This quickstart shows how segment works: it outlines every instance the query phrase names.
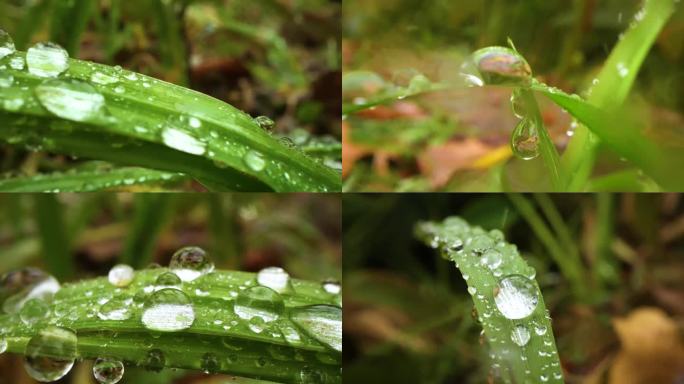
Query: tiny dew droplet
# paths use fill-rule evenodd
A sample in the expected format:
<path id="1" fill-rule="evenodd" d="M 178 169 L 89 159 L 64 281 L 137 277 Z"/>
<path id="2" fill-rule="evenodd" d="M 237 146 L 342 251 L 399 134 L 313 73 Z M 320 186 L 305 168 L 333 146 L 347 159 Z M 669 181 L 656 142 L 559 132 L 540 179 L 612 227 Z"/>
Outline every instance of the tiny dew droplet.
<path id="1" fill-rule="evenodd" d="M 124 374 L 124 366 L 122 362 L 116 359 L 102 358 L 98 358 L 93 365 L 93 375 L 98 382 L 102 384 L 116 384 L 121 380 Z"/>
<path id="2" fill-rule="evenodd" d="M 536 308 L 538 301 L 538 295 L 536 287 L 526 277 L 519 275 L 510 275 L 501 279 L 494 290 L 494 298 L 496 306 L 503 316 L 509 319 L 522 319 L 527 317 L 533 313 Z"/>
<path id="3" fill-rule="evenodd" d="M 531 81 L 531 69 L 525 59 L 519 53 L 512 49 L 505 47 L 494 46 L 481 49 L 473 53 L 472 58 L 484 84 L 493 85 L 501 85 L 505 84 L 516 85 L 528 85 Z"/>
<path id="4" fill-rule="evenodd" d="M 528 329 L 523 325 L 519 324 L 514 327 L 511 333 L 511 338 L 514 343 L 522 347 L 526 345 L 530 339 L 530 333 Z"/>
<path id="5" fill-rule="evenodd" d="M 328 293 L 333 295 L 337 295 L 340 294 L 341 290 L 341 286 L 339 282 L 335 280 L 327 280 L 322 283 L 323 290 Z"/>
<path id="6" fill-rule="evenodd" d="M 287 289 L 289 282 L 290 277 L 288 273 L 283 269 L 278 267 L 268 267 L 259 271 L 257 275 L 257 282 L 261 285 L 270 288 L 279 293 L 283 292 Z"/>
<path id="7" fill-rule="evenodd" d="M 10 35 L 4 30 L 0 29 L 0 59 L 1 59 L 15 52 L 16 50 L 15 45 Z"/>
<path id="8" fill-rule="evenodd" d="M 511 145 L 514 155 L 524 160 L 530 160 L 539 156 L 539 135 L 537 130 L 538 128 L 534 122 L 534 121 L 528 118 L 523 118 L 516 126 L 513 131 L 511 138 Z"/>
<path id="9" fill-rule="evenodd" d="M 0 88 L 6 88 L 10 87 L 13 83 L 14 81 L 14 77 L 12 74 L 2 71 L 4 72 L 0 72 Z"/>
<path id="10" fill-rule="evenodd" d="M 27 344 L 25 352 L 25 361 L 24 365 L 27 372 L 32 378 L 42 382 L 48 382 L 55 381 L 65 376 L 71 369 L 77 356 L 77 337 L 75 333 L 69 329 L 53 326 L 48 326 L 32 337 Z"/>
<path id="11" fill-rule="evenodd" d="M 174 253 L 171 259 L 169 267 L 181 280 L 187 282 L 192 281 L 203 275 L 210 273 L 214 270 L 214 265 L 207 254 L 202 248 L 194 246 L 189 246 L 180 249 Z"/>
<path id="12" fill-rule="evenodd" d="M 101 72 L 97 71 L 91 74 L 90 79 L 92 82 L 101 85 L 105 85 L 114 84 L 120 81 L 117 77 L 111 76 Z"/>
<path id="13" fill-rule="evenodd" d="M 42 106 L 55 115 L 62 118 L 75 121 L 86 121 L 91 120 L 99 115 L 105 103 L 104 96 L 97 91 L 94 87 L 87 83 L 76 79 L 53 79 L 44 82 L 37 87 L 35 91 L 36 95 Z"/>
<path id="14" fill-rule="evenodd" d="M 26 56 L 26 60 L 29 72 L 34 75 L 41 77 L 56 77 L 63 72 L 67 70 L 68 66 L 68 54 L 66 50 L 57 44 L 50 42 L 39 43 L 28 49 Z"/>
<path id="15" fill-rule="evenodd" d="M 327 305 L 312 305 L 309 306 L 293 308 L 290 313 L 290 319 L 305 333 L 328 347 L 340 352 L 342 351 L 342 310 L 338 307 Z"/>
<path id="16" fill-rule="evenodd" d="M 258 172 L 264 169 L 266 165 L 266 161 L 261 153 L 257 151 L 253 150 L 249 150 L 243 157 L 243 161 L 248 168 L 253 171 Z"/>
<path id="17" fill-rule="evenodd" d="M 147 329 L 155 331 L 168 332 L 183 330 L 189 328 L 193 323 L 195 319 L 195 312 L 189 297 L 183 291 L 173 288 L 165 288 L 151 294 L 145 301 L 142 317 L 142 323 Z"/>
<path id="18" fill-rule="evenodd" d="M 113 286 L 120 287 L 125 287 L 129 285 L 134 280 L 135 272 L 132 267 L 124 264 L 118 264 L 111 268 L 108 274 L 108 280 Z"/>
<path id="19" fill-rule="evenodd" d="M 535 332 L 536 334 L 541 336 L 547 333 L 547 328 L 546 326 L 542 324 L 539 324 L 535 326 Z"/>
<path id="20" fill-rule="evenodd" d="M 278 319 L 284 310 L 284 303 L 282 297 L 276 292 L 270 288 L 262 286 L 252 287 L 240 292 L 234 303 L 234 310 L 235 314 L 242 319 L 246 320 L 250 320 L 255 317 L 259 317 L 266 322 L 270 322 Z"/>
<path id="21" fill-rule="evenodd" d="M 254 119 L 255 123 L 257 123 L 261 128 L 266 130 L 270 130 L 275 126 L 275 122 L 273 120 L 266 116 L 259 116 L 255 118 Z"/>
<path id="22" fill-rule="evenodd" d="M 214 373 L 219 370 L 220 366 L 217 356 L 214 354 L 209 352 L 202 355 L 201 365 L 201 369 L 207 374 Z"/>
<path id="23" fill-rule="evenodd" d="M 153 349 L 148 352 L 143 361 L 142 365 L 146 370 L 156 372 L 160 372 L 165 366 L 165 357 L 162 351 L 158 349 Z"/>

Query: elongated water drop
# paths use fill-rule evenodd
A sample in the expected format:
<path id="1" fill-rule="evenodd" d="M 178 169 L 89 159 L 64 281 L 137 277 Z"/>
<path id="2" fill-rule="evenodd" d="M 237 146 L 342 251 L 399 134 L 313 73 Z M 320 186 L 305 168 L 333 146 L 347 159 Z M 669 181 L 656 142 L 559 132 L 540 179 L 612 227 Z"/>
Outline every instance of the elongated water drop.
<path id="1" fill-rule="evenodd" d="M 191 135 L 172 126 L 168 126 L 162 131 L 161 138 L 165 145 L 183 152 L 196 155 L 203 155 L 206 151 L 206 144 Z"/>
<path id="2" fill-rule="evenodd" d="M 129 285 L 133 280 L 135 276 L 135 272 L 133 268 L 127 265 L 123 264 L 118 264 L 111 268 L 108 274 L 108 280 L 113 286 L 120 287 L 125 287 Z"/>
<path id="3" fill-rule="evenodd" d="M 182 330 L 189 328 L 193 323 L 195 319 L 195 312 L 189 297 L 183 291 L 173 288 L 165 288 L 153 293 L 146 299 L 142 316 L 142 322 L 146 328 L 155 331 L 170 332 Z"/>
<path id="4" fill-rule="evenodd" d="M 325 345 L 337 351 L 342 352 L 342 310 L 338 307 L 327 305 L 314 305 L 310 306 L 293 308 L 290 314 L 290 318 L 303 332 Z"/>
<path id="5" fill-rule="evenodd" d="M 257 282 L 261 285 L 270 288 L 279 293 L 284 292 L 288 288 L 290 277 L 288 273 L 284 269 L 277 267 L 269 267 L 263 269 L 258 272 L 257 277 Z"/>
<path id="6" fill-rule="evenodd" d="M 528 118 L 523 118 L 515 127 L 511 137 L 511 147 L 514 155 L 524 160 L 530 160 L 539 156 L 539 141 L 540 143 L 538 128 L 534 122 L 534 121 Z"/>
<path id="7" fill-rule="evenodd" d="M 242 319 L 251 320 L 255 317 L 259 317 L 266 322 L 271 322 L 278 319 L 281 315 L 284 309 L 284 303 L 282 297 L 273 289 L 261 286 L 255 286 L 247 289 L 239 293 L 234 304 L 234 312 Z"/>
<path id="8" fill-rule="evenodd" d="M 525 59 L 519 53 L 512 49 L 505 47 L 494 46 L 481 49 L 473 53 L 472 58 L 483 82 L 488 85 L 528 85 L 531 81 L 531 69 Z"/>
<path id="9" fill-rule="evenodd" d="M 91 120 L 99 115 L 105 103 L 104 96 L 97 91 L 94 87 L 83 81 L 75 79 L 54 79 L 46 81 L 38 86 L 35 91 L 37 97 L 41 104 L 49 111 L 62 118 L 75 121 L 86 121 Z"/>
<path id="10" fill-rule="evenodd" d="M 1 59 L 15 52 L 16 50 L 15 45 L 10 35 L 4 30 L 0 29 L 0 59 Z"/>
<path id="11" fill-rule="evenodd" d="M 533 313 L 536 308 L 538 301 L 538 293 L 536 288 L 529 279 L 521 275 L 510 275 L 501 279 L 494 290 L 494 298 L 496 306 L 503 316 L 509 319 L 522 319 L 527 317 Z"/>
<path id="12" fill-rule="evenodd" d="M 42 382 L 48 382 L 55 381 L 65 376 L 71 369 L 77 356 L 77 337 L 75 333 L 69 329 L 52 326 L 48 326 L 30 339 L 26 347 L 25 354 L 25 369 L 30 376 L 35 379 Z"/>
<path id="13" fill-rule="evenodd" d="M 26 56 L 26 60 L 29 72 L 34 75 L 41 77 L 56 77 L 63 72 L 67 70 L 68 66 L 68 54 L 66 50 L 57 44 L 50 42 L 39 43 L 28 49 Z"/>
<path id="14" fill-rule="evenodd" d="M 518 323 L 513 329 L 511 333 L 511 338 L 514 343 L 521 347 L 526 345 L 530 339 L 530 333 L 527 327 Z"/>
<path id="15" fill-rule="evenodd" d="M 124 374 L 124 364 L 119 360 L 107 358 L 98 358 L 93 365 L 93 375 L 98 382 L 102 384 L 116 384 L 121 380 Z"/>
<path id="16" fill-rule="evenodd" d="M 336 295 L 340 294 L 341 290 L 341 286 L 339 282 L 335 280 L 327 280 L 322 283 L 323 290 L 328 293 L 331 294 Z"/>
<path id="17" fill-rule="evenodd" d="M 19 312 L 23 305 L 30 300 L 36 298 L 49 301 L 60 288 L 59 282 L 52 276 L 39 269 L 31 267 L 27 267 L 22 269 L 6 273 L 0 280 L 0 301 L 2 301 L 2 308 L 5 313 L 12 314 Z"/>
<path id="18" fill-rule="evenodd" d="M 275 123 L 273 120 L 266 116 L 257 116 L 259 117 L 254 118 L 255 123 L 256 123 L 263 129 L 271 131 L 270 130 L 274 128 Z"/>
<path id="19" fill-rule="evenodd" d="M 266 166 L 266 161 L 261 153 L 257 151 L 253 150 L 249 150 L 243 157 L 243 161 L 246 166 L 252 171 L 259 172 L 263 170 Z"/>
<path id="20" fill-rule="evenodd" d="M 186 282 L 194 280 L 201 276 L 212 272 L 215 268 L 213 263 L 203 249 L 195 246 L 188 246 L 180 249 L 174 253 L 171 259 L 169 267 L 181 280 Z"/>
<path id="21" fill-rule="evenodd" d="M 120 81 L 117 77 L 111 76 L 101 72 L 97 71 L 91 74 L 90 79 L 92 82 L 101 85 L 105 85 L 114 84 Z"/>

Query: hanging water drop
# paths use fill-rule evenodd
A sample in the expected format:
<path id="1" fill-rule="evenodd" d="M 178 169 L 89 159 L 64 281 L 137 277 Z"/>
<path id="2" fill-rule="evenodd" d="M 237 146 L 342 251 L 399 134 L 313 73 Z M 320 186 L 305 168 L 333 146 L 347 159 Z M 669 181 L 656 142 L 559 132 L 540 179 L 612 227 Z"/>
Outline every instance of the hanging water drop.
<path id="1" fill-rule="evenodd" d="M 149 351 L 143 360 L 142 365 L 146 370 L 156 372 L 160 372 L 164 368 L 165 364 L 165 357 L 162 351 L 158 349 L 154 349 Z"/>
<path id="2" fill-rule="evenodd" d="M 257 282 L 261 285 L 270 288 L 279 293 L 284 292 L 288 288 L 290 277 L 288 273 L 284 269 L 277 267 L 269 267 L 263 269 L 258 272 L 257 277 Z"/>
<path id="3" fill-rule="evenodd" d="M 214 270 L 214 264 L 203 249 L 195 246 L 188 246 L 180 249 L 174 253 L 171 259 L 169 267 L 181 280 L 187 282 L 192 281 L 201 276 L 208 274 Z"/>
<path id="4" fill-rule="evenodd" d="M 12 314 L 19 312 L 23 305 L 28 301 L 35 298 L 43 300 L 49 301 L 60 288 L 59 282 L 52 276 L 37 268 L 28 267 L 4 274 L 0 280 L 0 299 L 5 299 L 2 304 L 2 308 L 5 313 Z"/>
<path id="5" fill-rule="evenodd" d="M 101 384 L 116 384 L 121 380 L 124 374 L 124 364 L 119 360 L 107 358 L 98 358 L 95 362 L 92 369 L 94 378 Z"/>
<path id="6" fill-rule="evenodd" d="M 513 329 L 511 333 L 511 338 L 514 343 L 522 347 L 526 345 L 530 339 L 530 333 L 528 329 L 524 325 L 518 324 Z"/>
<path id="7" fill-rule="evenodd" d="M 505 47 L 499 47 L 495 46 L 481 49 L 473 53 L 472 59 L 483 82 L 488 85 L 528 85 L 531 81 L 531 68 L 524 58 L 515 50 Z"/>
<path id="8" fill-rule="evenodd" d="M 531 283 L 529 279 L 521 275 L 509 275 L 500 280 L 494 291 L 494 298 L 496 306 L 503 316 L 509 319 L 522 319 L 527 317 L 533 313 L 536 308 L 538 301 L 538 293 L 535 285 Z"/>
<path id="9" fill-rule="evenodd" d="M 525 118 L 528 114 L 525 103 L 523 93 L 524 91 L 520 88 L 516 88 L 512 93 L 510 100 L 511 108 L 513 113 L 517 118 L 521 119 Z"/>
<path id="10" fill-rule="evenodd" d="M 530 160 L 536 158 L 539 154 L 539 136 L 536 125 L 532 119 L 527 118 L 523 118 L 516 126 L 513 131 L 511 138 L 511 147 L 514 155 L 524 160 Z"/>
<path id="11" fill-rule="evenodd" d="M 68 66 L 68 54 L 66 50 L 55 43 L 48 42 L 46 43 L 39 43 L 28 49 L 26 56 L 26 60 L 29 72 L 34 75 L 41 77 L 56 77 L 63 72 L 67 70 Z"/>
<path id="12" fill-rule="evenodd" d="M 129 285 L 134 280 L 135 272 L 133 268 L 127 265 L 123 264 L 118 264 L 110 269 L 108 276 L 108 280 L 113 286 L 118 287 L 125 287 Z"/>
<path id="13" fill-rule="evenodd" d="M 97 91 L 94 87 L 83 81 L 75 79 L 52 79 L 44 82 L 37 87 L 35 91 L 37 97 L 41 104 L 49 111 L 59 117 L 70 120 L 77 121 L 86 121 L 91 120 L 99 115 L 105 103 L 104 96 Z"/>
<path id="14" fill-rule="evenodd" d="M 325 345 L 337 351 L 342 352 L 342 310 L 338 307 L 327 305 L 313 305 L 309 306 L 293 308 L 290 313 L 290 318 L 303 332 Z"/>
<path id="15" fill-rule="evenodd" d="M 193 323 L 195 319 L 195 312 L 189 297 L 183 291 L 173 288 L 165 288 L 151 294 L 145 301 L 142 317 L 142 322 L 147 329 L 155 331 L 168 332 L 179 331 L 189 328 Z"/>
<path id="16" fill-rule="evenodd" d="M 275 126 L 275 122 L 273 120 L 266 116 L 259 116 L 255 118 L 254 117 L 254 122 L 260 126 L 263 129 L 270 131 Z"/>
<path id="17" fill-rule="evenodd" d="M 25 350 L 25 360 L 24 365 L 27 372 L 33 379 L 43 382 L 48 382 L 55 381 L 65 376 L 71 369 L 77 356 L 77 337 L 75 333 L 69 329 L 52 326 L 48 326 L 30 339 Z"/>
<path id="18" fill-rule="evenodd" d="M 15 45 L 10 35 L 4 30 L 0 29 L 0 59 L 1 59 L 15 52 L 16 50 Z"/>
<path id="19" fill-rule="evenodd" d="M 275 291 L 269 288 L 261 286 L 255 286 L 247 289 L 239 293 L 234 304 L 234 311 L 241 319 L 250 320 L 255 317 L 259 317 L 266 322 L 271 322 L 278 319 L 281 315 L 284 309 L 284 303 L 282 297 Z"/>
<path id="20" fill-rule="evenodd" d="M 249 150 L 243 157 L 243 161 L 246 166 L 251 170 L 255 172 L 259 172 L 263 170 L 266 165 L 266 161 L 261 153 L 257 151 L 253 150 Z"/>

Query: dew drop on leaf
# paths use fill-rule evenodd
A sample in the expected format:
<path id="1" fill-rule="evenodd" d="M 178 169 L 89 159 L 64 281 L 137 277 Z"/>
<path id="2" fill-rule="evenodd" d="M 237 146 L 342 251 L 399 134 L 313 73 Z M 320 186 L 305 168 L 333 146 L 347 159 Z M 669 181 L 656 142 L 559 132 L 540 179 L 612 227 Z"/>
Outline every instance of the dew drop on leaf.
<path id="1" fill-rule="evenodd" d="M 107 358 L 98 358 L 93 365 L 93 376 L 100 384 L 116 384 L 121 380 L 124 374 L 124 364 L 119 360 Z"/>
<path id="2" fill-rule="evenodd" d="M 510 100 L 511 108 L 513 113 L 517 118 L 522 119 L 528 114 L 524 100 L 522 94 L 523 90 L 519 88 L 515 88 L 513 92 Z"/>
<path id="3" fill-rule="evenodd" d="M 77 121 L 88 121 L 99 116 L 105 103 L 104 96 L 97 91 L 92 85 L 83 81 L 75 79 L 55 79 L 42 82 L 35 90 L 36 95 L 41 104 L 49 111 L 59 117 L 70 120 Z"/>
<path id="4" fill-rule="evenodd" d="M 0 29 L 0 59 L 1 59 L 15 52 L 16 50 L 13 40 L 9 34 L 5 30 Z"/>
<path id="5" fill-rule="evenodd" d="M 503 316 L 509 319 L 522 319 L 527 317 L 533 313 L 536 308 L 538 301 L 538 293 L 536 287 L 525 277 L 521 275 L 510 275 L 501 279 L 494 290 L 494 298 L 496 306 Z"/>
<path id="6" fill-rule="evenodd" d="M 20 318 L 24 324 L 30 326 L 35 324 L 46 318 L 50 312 L 50 308 L 47 303 L 43 300 L 39 298 L 34 298 L 25 302 L 20 311 Z"/>
<path id="7" fill-rule="evenodd" d="M 329 305 L 312 305 L 309 306 L 293 308 L 290 313 L 290 318 L 304 333 L 325 345 L 337 351 L 342 351 L 342 312 L 341 308 Z"/>
<path id="8" fill-rule="evenodd" d="M 531 81 L 531 68 L 524 58 L 517 52 L 512 49 L 505 47 L 498 47 L 494 46 L 481 49 L 473 53 L 472 59 L 480 75 L 479 78 L 487 85 L 528 85 Z"/>
<path id="9" fill-rule="evenodd" d="M 537 127 L 533 120 L 524 117 L 516 126 L 513 131 L 511 138 L 511 147 L 514 155 L 524 160 L 530 160 L 536 158 L 539 154 L 539 143 L 540 141 Z"/>
<path id="10" fill-rule="evenodd" d="M 119 80 L 117 77 L 111 76 L 101 72 L 97 71 L 91 74 L 90 79 L 92 82 L 101 85 L 108 85 L 117 83 Z"/>
<path id="11" fill-rule="evenodd" d="M 180 277 L 176 274 L 172 272 L 164 272 L 158 276 L 155 282 L 155 286 L 166 287 L 172 287 L 181 285 L 181 281 Z"/>
<path id="12" fill-rule="evenodd" d="M 165 366 L 165 357 L 162 351 L 158 349 L 153 349 L 148 352 L 143 361 L 142 365 L 146 370 L 156 372 L 160 372 Z"/>
<path id="13" fill-rule="evenodd" d="M 171 259 L 169 267 L 181 280 L 185 282 L 192 281 L 203 275 L 205 275 L 213 271 L 215 267 L 207 254 L 202 248 L 194 246 L 188 246 L 180 249 L 174 253 Z"/>
<path id="14" fill-rule="evenodd" d="M 178 129 L 168 125 L 162 132 L 162 140 L 167 146 L 192 155 L 202 155 L 206 152 L 207 148 L 205 144 L 192 136 Z"/>
<path id="15" fill-rule="evenodd" d="M 51 42 L 37 44 L 28 49 L 26 56 L 26 60 L 29 72 L 34 75 L 41 77 L 56 77 L 63 72 L 67 70 L 68 66 L 68 52 L 60 46 Z"/>
<path id="16" fill-rule="evenodd" d="M 0 354 L 2 354 L 7 350 L 8 344 L 7 340 L 4 335 L 0 334 Z"/>
<path id="17" fill-rule="evenodd" d="M 547 327 L 542 324 L 540 324 L 535 326 L 535 332 L 536 334 L 541 336 L 547 333 Z"/>
<path id="18" fill-rule="evenodd" d="M 270 130 L 274 127 L 275 123 L 272 119 L 266 116 L 259 116 L 255 118 L 254 117 L 254 122 L 262 128 L 262 129 L 271 131 Z"/>
<path id="19" fill-rule="evenodd" d="M 170 332 L 179 331 L 189 328 L 193 323 L 195 319 L 195 314 L 193 306 L 190 299 L 183 291 L 173 288 L 164 288 L 149 295 L 145 302 L 142 317 L 142 323 L 147 329 L 155 331 Z"/>
<path id="20" fill-rule="evenodd" d="M 288 288 L 290 277 L 288 273 L 284 269 L 277 267 L 268 267 L 259 271 L 257 275 L 257 282 L 261 285 L 270 288 L 279 293 L 284 292 Z"/>
<path id="21" fill-rule="evenodd" d="M 497 269 L 502 263 L 502 256 L 501 252 L 495 249 L 490 249 L 483 254 L 481 260 L 480 259 L 481 264 L 485 266 L 491 270 Z"/>
<path id="22" fill-rule="evenodd" d="M 25 352 L 25 360 L 24 365 L 27 372 L 32 378 L 42 382 L 48 382 L 55 381 L 65 376 L 71 369 L 77 356 L 77 337 L 75 333 L 69 329 L 53 326 L 48 326 L 32 337 L 27 344 Z"/>
<path id="23" fill-rule="evenodd" d="M 255 172 L 259 172 L 263 170 L 266 166 L 266 161 L 261 153 L 257 151 L 253 150 L 249 150 L 243 157 L 243 161 L 247 167 L 251 170 Z"/>
<path id="24" fill-rule="evenodd" d="M 341 290 L 341 286 L 339 282 L 334 280 L 327 280 L 322 283 L 322 287 L 324 291 L 330 294 L 336 295 L 340 294 Z"/>
<path id="25" fill-rule="evenodd" d="M 219 370 L 220 366 L 218 359 L 216 355 L 208 352 L 203 355 L 201 362 L 201 369 L 207 374 L 214 373 Z"/>
<path id="26" fill-rule="evenodd" d="M 10 59 L 9 66 L 14 69 L 17 70 L 23 70 L 25 66 L 25 59 L 21 56 L 15 56 Z"/>
<path id="27" fill-rule="evenodd" d="M 278 319 L 284 310 L 284 303 L 282 297 L 275 291 L 269 288 L 261 286 L 252 287 L 240 292 L 237 297 L 234 304 L 234 311 L 237 316 L 245 320 L 250 320 L 255 317 L 259 317 L 266 322 L 270 322 Z"/>
<path id="28" fill-rule="evenodd" d="M 109 283 L 116 287 L 125 287 L 129 285 L 134 280 L 135 272 L 133 268 L 127 265 L 123 264 L 118 264 L 111 268 L 108 274 L 108 279 Z"/>
<path id="29" fill-rule="evenodd" d="M 0 280 L 0 299 L 5 299 L 2 304 L 2 308 L 5 313 L 12 314 L 19 312 L 23 305 L 29 300 L 36 298 L 44 300 L 51 300 L 60 288 L 59 282 L 52 276 L 37 268 L 27 267 L 4 274 Z"/>
<path id="30" fill-rule="evenodd" d="M 120 321 L 129 319 L 132 315 L 132 309 L 131 304 L 133 303 L 133 299 L 125 296 L 115 296 L 100 306 L 98 313 L 98 317 L 102 320 L 113 320 Z"/>
<path id="31" fill-rule="evenodd" d="M 525 346 L 528 342 L 530 338 L 530 333 L 527 327 L 518 323 L 511 332 L 511 338 L 514 343 L 521 347 Z"/>
<path id="32" fill-rule="evenodd" d="M 4 72 L 0 72 L 0 88 L 6 88 L 10 87 L 13 83 L 14 81 L 14 77 L 12 74 L 2 71 Z"/>

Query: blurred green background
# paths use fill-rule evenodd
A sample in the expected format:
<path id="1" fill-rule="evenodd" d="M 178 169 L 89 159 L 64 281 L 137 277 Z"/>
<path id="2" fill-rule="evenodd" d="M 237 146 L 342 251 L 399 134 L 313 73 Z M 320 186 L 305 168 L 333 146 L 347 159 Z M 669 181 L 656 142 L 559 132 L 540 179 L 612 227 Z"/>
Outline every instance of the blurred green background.
<path id="1" fill-rule="evenodd" d="M 303 194 L 161 194 L 95 193 L 50 195 L 46 194 L 0 195 L 0 274 L 25 266 L 37 266 L 56 276 L 62 283 L 106 275 L 111 267 L 118 263 L 126 263 L 140 269 L 152 263 L 167 265 L 174 251 L 186 245 L 196 245 L 206 249 L 218 268 L 255 272 L 267 266 L 281 266 L 294 278 L 322 281 L 326 279 L 341 280 L 341 198 L 337 195 Z M 170 372 L 155 374 L 132 368 L 132 373 L 125 376 L 122 383 L 227 382 L 225 377 L 198 373 Z M 0 357 L 0 384 L 30 383 L 19 357 L 5 354 Z M 61 383 L 93 383 L 89 362 L 78 365 Z"/>
<path id="2" fill-rule="evenodd" d="M 527 262 L 537 270 L 536 277 L 553 320 L 554 332 L 567 383 L 678 383 L 684 375 L 684 228 L 684 198 L 678 194 L 564 194 L 542 195 L 470 194 L 345 194 L 343 198 L 344 298 L 344 381 L 351 383 L 501 383 L 490 375 L 486 340 L 480 336 L 481 328 L 473 317 L 473 305 L 462 277 L 454 265 L 414 238 L 413 227 L 420 220 L 438 220 L 455 214 L 486 229 L 502 229 L 508 242 L 516 245 Z M 577 263 L 581 280 L 575 283 L 559 268 L 548 246 L 549 242 L 557 243 L 561 257 Z M 573 284 L 581 284 L 587 294 L 574 294 Z"/>
<path id="3" fill-rule="evenodd" d="M 511 112 L 509 102 L 511 90 L 492 87 L 465 89 L 459 73 L 461 65 L 474 50 L 493 45 L 506 46 L 509 36 L 529 63 L 536 78 L 569 93 L 583 94 L 589 87 L 623 32 L 629 28 L 642 4 L 643 0 L 523 0 L 431 0 L 346 0 L 343 5 L 343 101 L 352 105 L 397 87 L 409 89 L 410 79 L 421 73 L 432 82 L 453 87 L 447 91 L 426 93 L 349 115 L 343 123 L 345 190 L 366 191 L 500 191 L 503 177 L 513 191 L 517 185 L 524 185 L 522 191 L 548 190 L 548 186 L 531 176 L 536 170 L 524 169 L 511 155 L 509 148 L 510 135 L 517 121 Z M 631 93 L 628 105 L 642 107 L 649 137 L 657 142 L 684 142 L 684 6 L 677 2 L 675 13 L 665 26 L 646 58 Z M 563 151 L 572 133 L 571 118 L 543 97 L 538 97 L 546 127 L 559 150 Z M 626 164 L 611 151 L 600 151 L 595 174 L 601 175 L 625 168 Z M 627 185 L 613 191 L 643 191 L 655 188 L 638 174 Z"/>

